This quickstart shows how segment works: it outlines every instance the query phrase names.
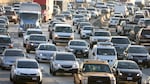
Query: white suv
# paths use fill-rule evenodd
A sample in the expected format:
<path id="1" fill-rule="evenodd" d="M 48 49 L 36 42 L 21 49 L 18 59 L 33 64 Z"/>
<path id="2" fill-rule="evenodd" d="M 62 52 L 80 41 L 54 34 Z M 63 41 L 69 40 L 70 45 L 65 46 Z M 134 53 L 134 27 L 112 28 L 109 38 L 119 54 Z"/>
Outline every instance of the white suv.
<path id="1" fill-rule="evenodd" d="M 60 43 L 65 43 L 69 42 L 69 41 L 74 39 L 74 32 L 72 26 L 68 24 L 56 24 L 53 30 L 51 31 L 53 31 L 52 34 L 52 40 L 53 44 L 55 44 L 59 42 Z"/>
<path id="2" fill-rule="evenodd" d="M 91 58 L 95 59 L 99 59 L 103 61 L 107 61 L 111 67 L 113 65 L 117 59 L 117 53 L 115 47 L 111 45 L 104 45 L 100 44 L 98 45 L 94 45 L 92 51 L 91 52 L 92 56 L 91 54 L 92 57 Z"/>
<path id="3" fill-rule="evenodd" d="M 28 82 L 36 82 L 38 84 L 42 84 L 42 71 L 40 67 L 39 66 L 38 62 L 34 59 L 18 59 L 14 65 L 12 67 L 10 73 L 10 79 L 13 83 L 14 84 L 22 84 L 23 81 L 23 83 Z"/>

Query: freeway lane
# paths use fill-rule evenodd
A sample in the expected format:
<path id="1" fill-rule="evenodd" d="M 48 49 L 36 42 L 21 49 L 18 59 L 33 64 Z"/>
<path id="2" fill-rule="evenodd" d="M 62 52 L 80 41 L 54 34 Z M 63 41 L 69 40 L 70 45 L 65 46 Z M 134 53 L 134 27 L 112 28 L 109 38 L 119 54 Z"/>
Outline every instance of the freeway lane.
<path id="1" fill-rule="evenodd" d="M 49 65 L 44 63 L 40 63 L 40 66 L 44 68 L 43 75 L 43 84 L 73 84 L 73 78 L 71 74 L 60 74 L 57 76 L 55 76 L 55 77 L 50 74 L 49 73 Z M 22 43 L 23 39 L 22 38 L 18 38 L 17 33 L 17 29 L 18 25 L 11 24 L 9 28 L 9 31 L 14 43 L 15 48 L 20 48 L 26 50 L 23 47 Z M 9 72 L 10 74 L 9 70 L 1 70 L 0 68 L 0 84 L 12 84 L 9 80 Z M 144 69 L 142 70 L 144 74 L 145 74 L 147 75 L 143 75 L 143 84 L 146 84 L 148 76 L 150 76 L 150 72 L 149 74 L 150 69 Z M 47 29 L 48 25 L 45 23 L 43 24 L 42 25 L 42 29 L 45 35 L 47 35 L 47 39 L 48 38 L 48 34 Z M 57 46 L 58 50 L 63 51 L 64 51 L 65 45 L 61 46 L 63 45 L 59 45 Z M 34 59 L 35 55 L 34 56 L 34 52 L 30 54 L 29 55 L 30 58 Z M 79 36 L 76 32 L 75 37 L 75 39 L 79 39 Z M 71 22 L 68 23 L 71 24 Z"/>

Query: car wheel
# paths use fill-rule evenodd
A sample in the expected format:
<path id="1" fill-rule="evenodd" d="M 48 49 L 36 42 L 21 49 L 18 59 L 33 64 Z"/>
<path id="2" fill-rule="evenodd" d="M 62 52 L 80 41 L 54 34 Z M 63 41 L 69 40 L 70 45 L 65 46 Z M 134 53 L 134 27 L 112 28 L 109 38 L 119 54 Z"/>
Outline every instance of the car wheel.
<path id="1" fill-rule="evenodd" d="M 137 82 L 137 84 L 142 84 L 142 79 L 139 79 Z"/>
<path id="2" fill-rule="evenodd" d="M 56 76 L 56 71 L 53 71 L 52 74 L 54 76 Z"/>
<path id="3" fill-rule="evenodd" d="M 39 81 L 38 84 L 42 84 L 42 81 Z"/>
<path id="4" fill-rule="evenodd" d="M 23 43 L 23 47 L 26 47 L 26 45 L 27 44 Z"/>
<path id="5" fill-rule="evenodd" d="M 90 48 L 92 49 L 93 48 L 93 44 L 90 44 Z"/>
<path id="6" fill-rule="evenodd" d="M 11 76 L 11 72 L 10 74 L 10 81 L 14 81 L 13 80 Z"/>
<path id="7" fill-rule="evenodd" d="M 52 41 L 52 43 L 56 45 L 56 42 Z"/>
<path id="8" fill-rule="evenodd" d="M 27 51 L 25 52 L 30 53 L 30 50 L 28 49 L 25 50 Z"/>

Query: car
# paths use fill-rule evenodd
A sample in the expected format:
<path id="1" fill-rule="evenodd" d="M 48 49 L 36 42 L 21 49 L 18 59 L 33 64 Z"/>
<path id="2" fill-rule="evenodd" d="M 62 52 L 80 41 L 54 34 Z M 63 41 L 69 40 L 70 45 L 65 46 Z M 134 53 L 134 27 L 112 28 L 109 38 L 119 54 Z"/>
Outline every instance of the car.
<path id="1" fill-rule="evenodd" d="M 100 44 L 94 45 L 92 49 L 91 50 L 91 55 L 90 53 L 91 59 L 96 59 L 104 61 L 107 61 L 109 64 L 109 66 L 112 66 L 118 58 L 117 57 L 117 52 L 114 46 L 112 45 L 107 45 L 103 43 L 104 44 Z"/>
<path id="2" fill-rule="evenodd" d="M 72 19 L 73 21 L 73 25 L 76 25 L 77 24 L 77 20 L 80 19 L 84 18 L 84 15 L 80 14 L 74 14 Z"/>
<path id="3" fill-rule="evenodd" d="M 128 60 L 133 60 L 134 61 L 141 66 L 145 67 L 145 66 L 149 68 L 150 66 L 150 55 L 148 51 L 144 46 L 140 45 L 130 45 L 125 51 L 124 53 Z"/>
<path id="4" fill-rule="evenodd" d="M 97 44 L 97 42 L 104 42 L 112 40 L 111 39 L 111 33 L 109 31 L 102 29 L 98 30 L 100 29 L 95 29 L 94 31 L 93 29 L 92 35 L 90 37 L 90 46 L 92 49 L 93 45 Z"/>
<path id="5" fill-rule="evenodd" d="M 46 43 L 47 41 L 46 36 L 41 34 L 31 34 L 27 39 L 27 43 L 25 49 L 26 47 L 26 52 L 29 53 L 31 52 L 29 51 L 35 51 L 39 44 L 42 43 Z"/>
<path id="6" fill-rule="evenodd" d="M 116 28 L 119 23 L 120 18 L 118 17 L 110 17 L 109 24 L 108 25 L 110 29 L 112 27 Z"/>
<path id="7" fill-rule="evenodd" d="M 43 34 L 42 30 L 40 29 L 32 28 L 27 29 L 26 31 L 23 35 L 23 47 L 26 47 L 28 37 L 32 34 Z"/>
<path id="8" fill-rule="evenodd" d="M 9 34 L 6 28 L 0 28 L 0 35 L 8 35 L 9 37 Z"/>
<path id="9" fill-rule="evenodd" d="M 38 63 L 35 59 L 17 59 L 16 61 L 11 68 L 10 75 L 10 81 L 14 82 L 12 83 L 15 84 L 20 84 L 30 82 L 36 82 L 38 84 L 42 84 L 42 78 L 43 80 L 42 73 L 42 67 L 41 69 Z"/>
<path id="10" fill-rule="evenodd" d="M 7 35 L 0 35 L 0 54 L 2 54 L 5 49 L 9 48 L 13 48 L 13 43 L 11 37 Z"/>
<path id="11" fill-rule="evenodd" d="M 54 19 L 58 20 L 62 20 L 60 21 L 64 22 L 66 21 L 65 15 L 63 14 L 57 14 L 59 15 L 55 15 Z"/>
<path id="12" fill-rule="evenodd" d="M 66 19 L 70 19 L 71 20 L 72 19 L 72 15 L 70 11 L 62 11 L 61 15 L 62 13 L 64 15 Z"/>
<path id="13" fill-rule="evenodd" d="M 138 25 L 144 28 L 146 28 L 150 27 L 150 18 L 141 18 L 138 23 Z"/>
<path id="14" fill-rule="evenodd" d="M 84 25 L 85 26 L 92 26 L 90 22 L 80 22 L 77 27 L 78 32 L 80 35 L 80 32 Z"/>
<path id="15" fill-rule="evenodd" d="M 14 22 L 15 25 L 18 21 L 18 17 L 15 11 L 14 10 L 12 11 L 6 11 L 4 15 L 7 16 L 10 22 Z"/>
<path id="16" fill-rule="evenodd" d="M 8 26 L 9 24 L 9 20 L 7 16 L 2 15 L 1 17 L 0 15 L 0 19 L 4 19 L 7 23 Z"/>
<path id="17" fill-rule="evenodd" d="M 69 41 L 74 39 L 74 30 L 73 30 L 71 25 L 67 24 L 56 24 L 52 31 L 53 31 L 52 34 L 52 42 L 53 44 L 60 43 L 68 43 Z"/>
<path id="18" fill-rule="evenodd" d="M 94 60 L 85 60 L 80 64 L 80 68 L 77 74 L 76 72 L 74 75 L 74 84 L 116 84 L 116 79 L 109 65 L 106 61 Z"/>
<path id="19" fill-rule="evenodd" d="M 3 27 L 4 28 L 8 28 L 8 24 L 6 20 L 2 18 L 0 18 L 0 22 L 1 28 Z"/>
<path id="20" fill-rule="evenodd" d="M 112 36 L 111 41 L 116 49 L 117 53 L 117 58 L 120 59 L 126 59 L 125 55 L 124 57 L 124 52 L 127 48 L 130 44 L 131 46 L 131 43 L 128 37 L 126 36 Z"/>
<path id="21" fill-rule="evenodd" d="M 19 49 L 5 49 L 1 56 L 0 57 L 0 65 L 2 69 L 10 69 L 13 64 L 14 64 L 17 59 L 22 58 L 26 58 L 25 52 L 23 50 Z"/>
<path id="22" fill-rule="evenodd" d="M 6 11 L 10 11 L 14 10 L 12 6 L 4 6 L 4 10 Z"/>
<path id="23" fill-rule="evenodd" d="M 137 34 L 136 37 L 136 44 L 142 44 L 149 43 L 150 41 L 150 28 L 141 28 Z"/>
<path id="24" fill-rule="evenodd" d="M 136 62 L 129 60 L 118 60 L 118 62 L 117 60 L 113 66 L 112 65 L 113 71 L 116 77 L 117 83 L 122 83 L 129 82 L 127 83 L 133 82 L 137 82 L 137 84 L 142 84 L 142 74 L 143 76 L 142 72 Z"/>
<path id="25" fill-rule="evenodd" d="M 91 36 L 94 28 L 93 26 L 83 26 L 83 27 L 80 31 L 80 37 L 81 39 L 88 38 Z"/>
<path id="26" fill-rule="evenodd" d="M 143 14 L 135 14 L 133 17 L 133 23 L 137 24 L 139 22 L 140 18 L 145 18 L 145 15 Z"/>
<path id="27" fill-rule="evenodd" d="M 77 58 L 78 57 L 84 57 L 88 58 L 89 50 L 89 46 L 88 42 L 87 42 L 84 40 L 70 40 L 68 43 L 68 44 L 66 48 L 68 52 L 71 52 L 75 54 Z"/>
<path id="28" fill-rule="evenodd" d="M 54 44 L 48 43 L 43 43 L 39 44 L 39 45 L 36 50 L 35 53 L 35 59 L 39 62 L 49 62 L 51 57 L 52 57 L 55 52 L 56 54 L 57 48 Z"/>
<path id="29" fill-rule="evenodd" d="M 99 14 L 97 9 L 93 7 L 90 7 L 86 9 L 91 13 L 91 17 L 96 18 L 100 15 Z"/>
<path id="30" fill-rule="evenodd" d="M 66 52 L 57 52 L 51 57 L 50 66 L 50 74 L 51 72 L 54 77 L 56 74 L 57 73 L 65 73 L 63 72 L 68 73 L 73 73 L 71 74 L 76 73 L 77 73 L 77 72 L 79 68 L 79 64 L 77 58 L 76 60 L 76 56 L 72 53 Z"/>

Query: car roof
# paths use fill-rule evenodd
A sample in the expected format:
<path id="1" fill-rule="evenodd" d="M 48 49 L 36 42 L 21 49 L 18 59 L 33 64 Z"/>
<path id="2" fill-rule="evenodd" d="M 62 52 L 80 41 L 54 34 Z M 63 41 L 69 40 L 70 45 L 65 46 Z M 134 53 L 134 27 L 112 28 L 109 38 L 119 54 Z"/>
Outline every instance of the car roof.
<path id="1" fill-rule="evenodd" d="M 128 47 L 143 47 L 145 46 L 139 45 L 131 45 Z"/>
<path id="2" fill-rule="evenodd" d="M 71 27 L 71 25 L 67 24 L 63 23 L 65 24 L 57 24 L 54 26 L 66 26 Z"/>
<path id="3" fill-rule="evenodd" d="M 43 31 L 40 29 L 32 28 L 28 28 L 30 29 L 27 29 L 27 31 Z"/>
<path id="4" fill-rule="evenodd" d="M 46 35 L 40 34 L 30 34 L 30 36 L 44 36 Z"/>
<path id="5" fill-rule="evenodd" d="M 16 60 L 17 61 L 27 61 L 38 62 L 34 59 L 29 59 L 25 58 L 21 58 Z"/>
<path id="6" fill-rule="evenodd" d="M 0 37 L 9 38 L 11 37 L 7 35 L 0 35 Z"/>

